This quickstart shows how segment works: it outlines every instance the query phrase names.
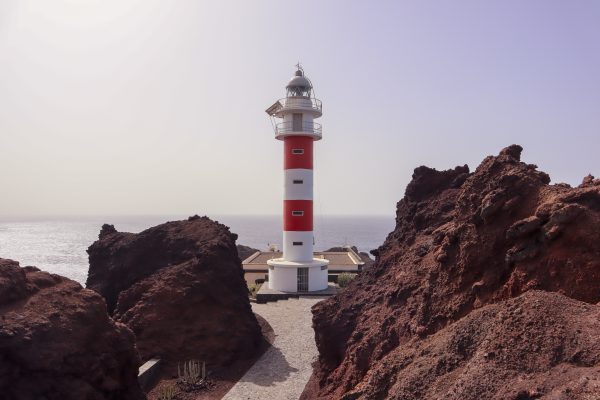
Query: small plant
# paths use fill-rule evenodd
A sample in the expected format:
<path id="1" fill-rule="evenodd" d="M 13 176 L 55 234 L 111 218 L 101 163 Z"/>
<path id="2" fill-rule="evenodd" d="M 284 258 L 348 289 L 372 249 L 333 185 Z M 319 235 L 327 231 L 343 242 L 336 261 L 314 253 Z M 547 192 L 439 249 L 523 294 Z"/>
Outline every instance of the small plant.
<path id="1" fill-rule="evenodd" d="M 346 288 L 355 277 L 355 274 L 347 273 L 345 272 L 338 275 L 338 277 L 337 282 L 341 289 L 342 288 Z"/>
<path id="2" fill-rule="evenodd" d="M 206 369 L 206 363 L 193 360 L 183 363 L 183 367 L 178 364 L 178 377 L 177 384 L 180 389 L 186 392 L 196 392 L 202 390 L 210 390 L 215 386 L 213 381 L 208 379 L 208 375 Z"/>
<path id="3" fill-rule="evenodd" d="M 184 362 L 182 369 L 178 363 L 178 373 L 179 381 L 184 384 L 192 386 L 196 386 L 202 383 L 206 378 L 206 363 L 193 360 L 189 360 L 191 361 Z"/>
<path id="4" fill-rule="evenodd" d="M 174 400 L 175 398 L 176 393 L 176 389 L 174 385 L 165 385 L 160 388 L 159 393 L 158 400 Z"/>
<path id="5" fill-rule="evenodd" d="M 257 293 L 262 285 L 260 284 L 248 284 L 248 288 L 249 294 L 251 297 L 255 298 Z"/>

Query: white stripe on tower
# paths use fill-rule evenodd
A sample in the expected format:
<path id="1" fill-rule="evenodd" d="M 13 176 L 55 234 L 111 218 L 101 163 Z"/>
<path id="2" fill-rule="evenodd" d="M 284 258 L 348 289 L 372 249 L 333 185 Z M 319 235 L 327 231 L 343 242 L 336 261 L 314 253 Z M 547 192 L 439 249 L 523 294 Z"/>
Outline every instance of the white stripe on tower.
<path id="1" fill-rule="evenodd" d="M 313 169 L 288 169 L 284 171 L 284 200 L 313 200 Z"/>

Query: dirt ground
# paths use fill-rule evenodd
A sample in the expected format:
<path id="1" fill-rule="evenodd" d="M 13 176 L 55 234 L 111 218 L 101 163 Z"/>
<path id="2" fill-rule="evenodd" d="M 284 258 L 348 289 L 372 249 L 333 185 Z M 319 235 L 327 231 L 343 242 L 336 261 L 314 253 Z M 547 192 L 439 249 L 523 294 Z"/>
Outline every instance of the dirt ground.
<path id="1" fill-rule="evenodd" d="M 165 386 L 173 385 L 176 389 L 176 394 L 173 400 L 217 400 L 222 398 L 239 380 L 249 369 L 265 352 L 270 347 L 274 340 L 274 333 L 272 328 L 264 318 L 255 314 L 260 325 L 264 339 L 259 350 L 257 351 L 256 356 L 250 359 L 242 360 L 228 367 L 214 370 L 209 370 L 209 378 L 212 384 L 210 389 L 192 393 L 187 393 L 180 390 L 176 385 L 177 375 L 176 368 L 167 368 L 162 374 L 154 386 L 147 394 L 148 400 L 159 400 L 161 389 Z"/>

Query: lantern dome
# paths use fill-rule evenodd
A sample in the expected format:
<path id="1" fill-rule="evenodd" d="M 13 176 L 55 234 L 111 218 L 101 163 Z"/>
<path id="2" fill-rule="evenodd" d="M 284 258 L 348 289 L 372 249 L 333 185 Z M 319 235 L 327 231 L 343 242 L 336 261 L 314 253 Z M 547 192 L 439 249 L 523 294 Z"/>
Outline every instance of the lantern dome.
<path id="1" fill-rule="evenodd" d="M 296 72 L 294 76 L 291 78 L 286 86 L 288 96 L 296 96 L 311 97 L 312 84 L 309 79 L 305 77 L 303 71 L 299 68 Z"/>

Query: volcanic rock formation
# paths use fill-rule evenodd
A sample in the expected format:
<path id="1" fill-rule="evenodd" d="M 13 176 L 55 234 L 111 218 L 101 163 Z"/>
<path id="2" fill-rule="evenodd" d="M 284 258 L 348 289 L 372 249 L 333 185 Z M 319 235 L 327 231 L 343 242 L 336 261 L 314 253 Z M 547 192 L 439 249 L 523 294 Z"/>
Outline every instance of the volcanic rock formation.
<path id="1" fill-rule="evenodd" d="M 585 392 L 585 384 L 597 389 L 598 381 L 583 382 L 600 367 L 600 349 L 597 345 L 597 319 L 600 296 L 600 181 L 588 176 L 577 189 L 564 184 L 550 185 L 550 177 L 535 166 L 520 161 L 521 146 L 512 145 L 494 157 L 487 157 L 472 174 L 466 166 L 440 172 L 426 167 L 417 168 L 403 198 L 397 205 L 396 228 L 377 251 L 376 263 L 355 279 L 345 291 L 315 306 L 313 321 L 320 355 L 304 398 L 433 399 L 473 399 L 477 398 L 514 399 L 546 398 L 557 391 L 569 398 L 575 389 Z M 555 292 L 520 295 L 532 289 Z M 566 375 L 558 379 L 561 370 Z"/>
<path id="2" fill-rule="evenodd" d="M 236 247 L 237 249 L 238 255 L 241 261 L 243 261 L 255 253 L 259 251 L 259 250 L 252 248 L 248 246 L 238 244 Z"/>
<path id="3" fill-rule="evenodd" d="M 87 286 L 104 296 L 114 319 L 124 323 L 134 332 L 138 349 L 143 360 L 156 356 L 171 364 L 190 359 L 205 360 L 210 368 L 227 365 L 237 360 L 252 357 L 259 348 L 262 339 L 260 327 L 251 309 L 242 270 L 235 243 L 237 236 L 226 227 L 205 217 L 194 216 L 185 221 L 169 222 L 146 230 L 138 234 L 117 232 L 110 224 L 103 226 L 98 240 L 88 248 L 90 265 Z"/>
<path id="4" fill-rule="evenodd" d="M 367 268 L 371 266 L 374 262 L 374 261 L 367 252 L 360 252 L 356 246 L 351 246 L 352 251 L 359 256 L 362 261 L 364 262 L 364 264 L 363 268 Z M 337 246 L 339 247 L 333 247 L 329 249 L 325 250 L 325 252 L 347 252 L 349 248 L 345 247 L 343 247 Z"/>
<path id="5" fill-rule="evenodd" d="M 40 271 L 33 267 L 20 268 L 17 262 L 0 258 L 0 398 L 15 400 L 57 399 L 90 400 L 116 399 L 131 400 L 146 399 L 137 382 L 138 367 L 140 362 L 135 346 L 133 334 L 126 326 L 109 318 L 104 300 L 95 292 L 81 287 L 79 283 L 61 276 Z"/>

